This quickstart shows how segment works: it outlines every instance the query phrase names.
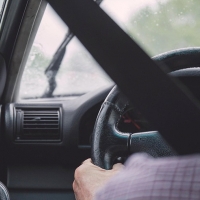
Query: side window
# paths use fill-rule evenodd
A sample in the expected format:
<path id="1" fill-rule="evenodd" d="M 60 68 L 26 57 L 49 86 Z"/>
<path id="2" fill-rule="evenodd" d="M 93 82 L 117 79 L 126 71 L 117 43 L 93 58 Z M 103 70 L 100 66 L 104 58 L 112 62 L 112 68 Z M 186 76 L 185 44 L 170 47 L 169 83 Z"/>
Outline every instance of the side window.
<path id="1" fill-rule="evenodd" d="M 7 0 L 0 0 L 0 21 L 1 21 L 3 14 L 3 13 Z"/>
<path id="2" fill-rule="evenodd" d="M 29 55 L 26 64 L 21 83 L 19 97 L 21 99 L 49 98 L 58 97 L 67 97 L 74 98 L 96 89 L 112 82 L 95 61 L 79 41 L 76 37 L 73 37 L 66 47 L 64 56 L 60 59 L 61 63 L 60 65 L 58 60 L 58 62 L 54 68 L 55 78 L 49 78 L 49 74 L 45 71 L 52 63 L 52 59 L 57 51 L 61 46 L 65 38 L 68 33 L 68 28 L 65 24 L 48 4 L 42 19 L 34 41 Z M 49 84 L 53 84 L 53 91 L 52 95 L 47 95 L 49 88 Z"/>

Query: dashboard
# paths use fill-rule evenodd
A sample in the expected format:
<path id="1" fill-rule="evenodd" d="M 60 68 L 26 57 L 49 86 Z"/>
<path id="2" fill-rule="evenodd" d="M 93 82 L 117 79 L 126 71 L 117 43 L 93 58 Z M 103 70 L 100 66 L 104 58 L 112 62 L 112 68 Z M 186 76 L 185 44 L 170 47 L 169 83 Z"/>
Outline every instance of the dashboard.
<path id="1" fill-rule="evenodd" d="M 90 156 L 90 136 L 92 133 L 95 120 L 102 103 L 110 91 L 113 86 L 110 85 L 84 95 L 78 98 L 66 100 L 57 100 L 49 102 L 34 101 L 30 102 L 8 104 L 0 111 L 5 114 L 2 120 L 3 129 L 5 134 L 3 139 L 5 143 L 4 149 L 7 160 L 7 169 L 6 176 L 4 177 L 12 197 L 15 199 L 20 199 L 22 194 L 23 193 L 28 190 L 64 190 L 63 198 L 74 199 L 73 195 L 72 186 L 74 170 L 82 161 Z M 31 199 L 30 192 L 27 194 L 29 199 Z"/>

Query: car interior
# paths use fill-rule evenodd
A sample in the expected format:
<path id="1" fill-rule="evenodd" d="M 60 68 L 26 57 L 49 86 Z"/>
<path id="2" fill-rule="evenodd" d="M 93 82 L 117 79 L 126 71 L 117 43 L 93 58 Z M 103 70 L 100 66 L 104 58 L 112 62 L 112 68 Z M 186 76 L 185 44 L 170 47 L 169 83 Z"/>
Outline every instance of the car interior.
<path id="1" fill-rule="evenodd" d="M 125 162 L 129 155 L 139 152 L 144 152 L 156 158 L 161 157 L 192 154 L 200 152 L 198 137 L 200 113 L 200 94 L 199 90 L 200 76 L 200 59 L 198 15 L 198 0 L 181 4 L 179 0 L 130 0 L 113 2 L 108 0 L 71 0 L 67 1 L 57 0 L 1 0 L 0 4 L 1 8 L 0 21 L 0 114 L 0 189 L 0 199 L 22 200 L 54 200 L 75 199 L 72 187 L 75 169 L 86 159 L 91 157 L 94 164 L 108 170 L 117 162 Z M 132 5 L 134 10 L 122 11 L 125 7 L 130 8 L 128 2 Z M 130 23 L 134 24 L 134 28 L 129 28 Z M 167 15 L 170 19 L 163 19 Z M 8 189 L 9 194 L 3 190 Z M 1 195 L 2 190 L 6 196 Z M 117 20 L 121 17 L 122 22 Z"/>

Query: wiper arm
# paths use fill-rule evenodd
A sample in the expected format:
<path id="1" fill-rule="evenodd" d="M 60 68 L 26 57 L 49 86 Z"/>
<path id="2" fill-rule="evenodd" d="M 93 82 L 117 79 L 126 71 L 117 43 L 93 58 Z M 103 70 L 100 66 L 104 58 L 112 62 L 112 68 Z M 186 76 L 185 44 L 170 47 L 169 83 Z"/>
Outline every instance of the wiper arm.
<path id="1" fill-rule="evenodd" d="M 49 98 L 53 96 L 54 95 L 52 95 L 57 85 L 56 80 L 56 76 L 59 69 L 64 56 L 66 51 L 66 47 L 67 45 L 71 40 L 74 36 L 74 35 L 69 29 L 67 34 L 65 38 L 59 47 L 54 55 L 52 60 L 51 61 L 49 65 L 44 72 L 46 76 L 48 81 L 48 85 L 44 93 L 41 98 Z M 93 0 L 99 5 L 100 5 L 103 0 Z"/>
<path id="2" fill-rule="evenodd" d="M 65 38 L 59 47 L 54 55 L 52 60 L 51 61 L 49 65 L 45 71 L 45 75 L 46 75 L 48 81 L 48 85 L 43 95 L 42 94 L 42 98 L 47 98 L 52 97 L 52 95 L 57 85 L 55 78 L 56 78 L 57 73 L 59 69 L 64 56 L 66 51 L 66 47 L 69 42 L 70 42 L 74 35 L 70 30 L 69 30 L 65 37 Z"/>

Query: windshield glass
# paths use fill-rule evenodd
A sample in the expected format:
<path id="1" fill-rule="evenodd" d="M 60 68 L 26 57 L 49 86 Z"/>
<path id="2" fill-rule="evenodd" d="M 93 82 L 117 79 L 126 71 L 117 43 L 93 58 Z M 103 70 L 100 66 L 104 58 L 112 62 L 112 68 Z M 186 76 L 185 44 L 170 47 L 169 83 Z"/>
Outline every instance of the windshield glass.
<path id="1" fill-rule="evenodd" d="M 74 36 L 63 51 L 64 55 L 54 63 L 58 63 L 52 68 L 57 70 L 46 73 L 52 64 L 52 60 L 55 56 L 69 31 L 67 27 L 49 5 L 48 5 L 43 16 L 25 67 L 20 89 L 20 99 L 48 98 L 57 97 L 70 97 L 74 98 L 112 83 L 112 81 L 102 70 L 98 63 L 94 60 L 86 49 L 82 45 L 76 37 Z M 126 32 L 151 56 L 152 56 L 174 49 L 199 46 L 200 40 L 198 32 L 200 28 L 199 23 L 200 7 L 199 0 L 111 0 L 103 0 L 101 7 L 110 17 L 114 19 L 122 29 Z M 53 87 L 51 94 L 46 91 Z M 51 78 L 48 77 L 49 73 Z"/>
<path id="2" fill-rule="evenodd" d="M 179 48 L 194 47 L 200 46 L 200 38 L 199 34 L 200 30 L 200 21 L 199 23 L 200 11 L 199 13 L 200 5 L 199 0 L 114 0 L 104 0 L 101 5 L 102 9 L 116 21 L 120 27 L 132 37 L 150 56 L 154 56 L 161 53 Z"/>

